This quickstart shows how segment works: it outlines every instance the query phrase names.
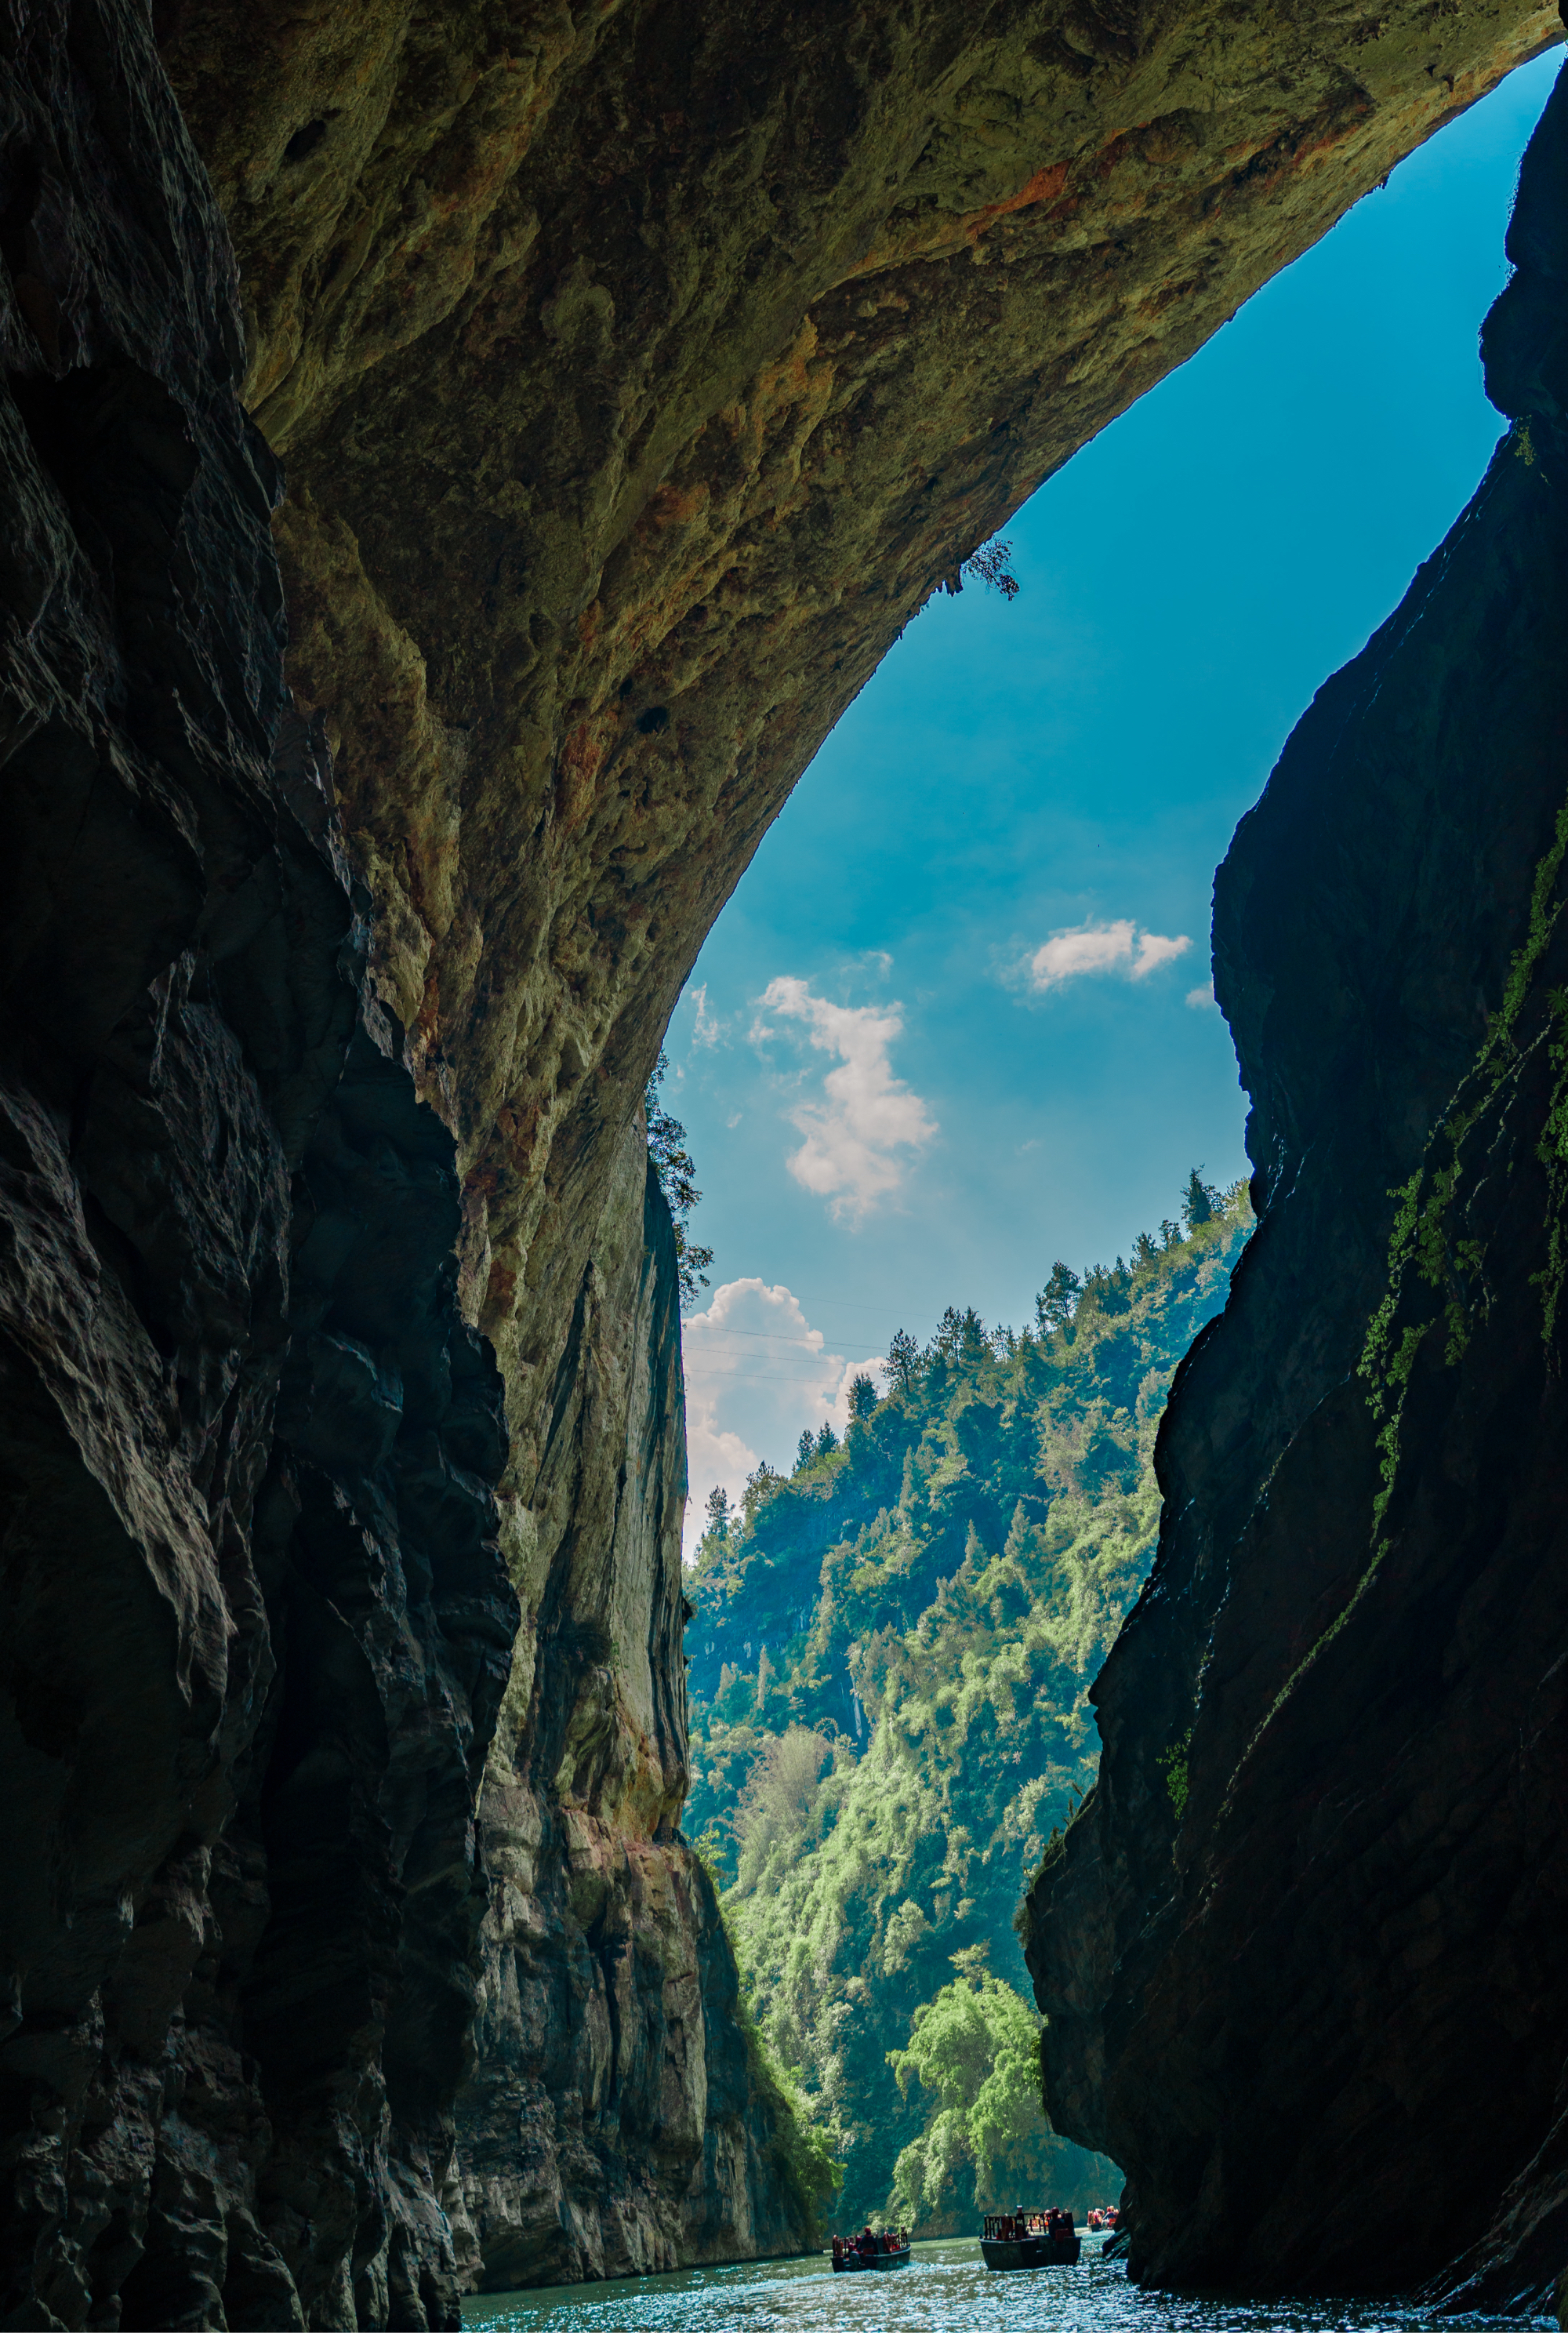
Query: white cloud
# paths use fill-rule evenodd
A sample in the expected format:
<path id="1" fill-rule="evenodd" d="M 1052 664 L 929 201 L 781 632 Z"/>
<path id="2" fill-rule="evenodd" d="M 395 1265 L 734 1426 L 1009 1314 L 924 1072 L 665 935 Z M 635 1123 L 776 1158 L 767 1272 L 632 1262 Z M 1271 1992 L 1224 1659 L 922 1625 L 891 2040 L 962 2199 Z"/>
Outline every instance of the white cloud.
<path id="1" fill-rule="evenodd" d="M 837 1056 L 840 1065 L 825 1074 L 820 1100 L 801 1100 L 787 1115 L 805 1139 L 787 1161 L 790 1174 L 806 1188 L 828 1200 L 835 1218 L 857 1225 L 878 1201 L 893 1194 L 903 1182 L 908 1161 L 897 1153 L 920 1153 L 939 1130 L 923 1099 L 892 1073 L 888 1050 L 904 1030 L 898 1005 L 848 1007 L 815 996 L 806 980 L 783 975 L 771 982 L 760 999 L 752 1038 L 762 1042 L 777 1032 L 762 1016 L 770 1013 L 803 1025 L 812 1049 Z"/>
<path id="2" fill-rule="evenodd" d="M 751 1278 L 727 1282 L 713 1292 L 706 1308 L 684 1321 L 690 1494 L 685 1521 L 684 1544 L 689 1557 L 702 1531 L 708 1493 L 721 1484 L 735 1504 L 762 1455 L 780 1472 L 789 1472 L 801 1429 L 831 1422 L 841 1437 L 847 1428 L 849 1387 L 855 1376 L 866 1371 L 881 1385 L 881 1359 L 850 1357 L 828 1349 L 823 1332 L 809 1325 L 798 1299 L 786 1287 Z"/>
<path id="3" fill-rule="evenodd" d="M 1200 1010 L 1207 1008 L 1218 1009 L 1211 983 L 1194 987 L 1186 994 L 1185 1002 L 1189 1007 Z"/>
<path id="4" fill-rule="evenodd" d="M 1188 936 L 1161 936 L 1143 931 L 1139 936 L 1130 977 L 1141 979 L 1187 952 L 1192 944 Z"/>
<path id="5" fill-rule="evenodd" d="M 720 1021 L 709 1011 L 706 986 L 704 983 L 692 991 L 692 1000 L 694 1009 L 694 1022 L 692 1042 L 694 1046 L 712 1047 L 717 1043 L 722 1033 Z"/>
<path id="6" fill-rule="evenodd" d="M 1074 979 L 1092 974 L 1109 974 L 1139 981 L 1188 951 L 1192 944 L 1188 936 L 1164 936 L 1141 929 L 1132 918 L 1087 922 L 1055 932 L 1026 959 L 1028 984 L 1040 994 Z"/>

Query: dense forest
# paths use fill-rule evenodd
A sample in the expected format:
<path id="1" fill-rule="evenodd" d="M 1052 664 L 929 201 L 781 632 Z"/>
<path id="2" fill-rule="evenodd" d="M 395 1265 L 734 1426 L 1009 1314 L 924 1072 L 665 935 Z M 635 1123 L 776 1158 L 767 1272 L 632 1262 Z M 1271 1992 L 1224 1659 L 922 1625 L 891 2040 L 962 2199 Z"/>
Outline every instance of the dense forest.
<path id="1" fill-rule="evenodd" d="M 767 2048 L 795 2085 L 807 2131 L 843 2168 L 839 2221 L 901 2220 L 929 2234 L 969 2227 L 976 2211 L 1019 2199 L 1110 2200 L 1121 2183 L 1113 2167 L 1050 2135 L 1038 2109 L 1037 2025 L 1012 1920 L 1028 1879 L 1093 1778 L 1099 1746 L 1085 1692 L 1146 1574 L 1159 1522 L 1152 1444 L 1175 1368 L 1199 1330 L 1220 1310 L 1252 1221 L 1244 1184 L 1220 1194 L 1191 1175 L 1181 1215 L 1081 1280 L 1058 1263 L 1021 1333 L 950 1310 L 926 1347 L 902 1332 L 890 1348 L 887 1395 L 857 1378 L 846 1437 L 804 1435 L 792 1474 L 760 1468 L 736 1510 L 714 1492 L 689 1590 L 693 1778 L 686 1823 L 720 1881 L 753 2014 Z"/>

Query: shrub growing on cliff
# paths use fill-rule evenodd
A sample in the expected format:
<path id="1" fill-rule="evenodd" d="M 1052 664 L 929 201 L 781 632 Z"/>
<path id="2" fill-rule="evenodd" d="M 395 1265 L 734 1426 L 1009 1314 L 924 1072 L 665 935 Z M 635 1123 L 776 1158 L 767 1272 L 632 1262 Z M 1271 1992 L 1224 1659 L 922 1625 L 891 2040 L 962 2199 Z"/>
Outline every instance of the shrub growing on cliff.
<path id="1" fill-rule="evenodd" d="M 719 1910 L 735 1957 L 740 1981 L 733 2015 L 745 2050 L 751 2090 L 754 2098 L 770 2109 L 768 2119 L 773 2132 L 771 2149 L 786 2193 L 795 2204 L 808 2249 L 823 2242 L 822 2216 L 843 2184 L 843 2172 L 837 2155 L 837 2133 L 819 2126 L 796 2079 L 780 2063 L 758 2023 L 753 2001 L 754 1981 L 745 1957 L 744 1939 L 736 1932 L 722 1895 Z M 718 1892 L 722 1877 L 706 1839 L 698 1842 L 697 1852 Z"/>
<path id="2" fill-rule="evenodd" d="M 707 1272 L 713 1260 L 712 1249 L 694 1243 L 690 1234 L 690 1215 L 703 1196 L 694 1181 L 695 1164 L 687 1149 L 684 1126 L 663 1108 L 656 1091 L 668 1070 L 667 1057 L 662 1050 L 645 1092 L 648 1153 L 672 1215 L 678 1263 L 680 1300 L 684 1311 L 694 1304 L 701 1290 L 708 1286 Z"/>

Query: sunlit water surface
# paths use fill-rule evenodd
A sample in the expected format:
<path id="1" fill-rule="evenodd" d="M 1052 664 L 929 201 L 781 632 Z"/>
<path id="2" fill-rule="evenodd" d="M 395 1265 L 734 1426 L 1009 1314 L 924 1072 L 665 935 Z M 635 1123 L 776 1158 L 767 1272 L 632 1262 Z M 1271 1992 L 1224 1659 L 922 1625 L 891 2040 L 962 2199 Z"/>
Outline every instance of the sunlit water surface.
<path id="1" fill-rule="evenodd" d="M 1121 2264 L 1103 2261 L 1090 2239 L 1079 2267 L 995 2274 L 985 2269 L 975 2239 L 918 2244 L 908 2270 L 835 2278 L 825 2258 L 712 2269 L 653 2278 L 477 2297 L 464 2303 L 464 2327 L 505 2333 L 714 2333 L 789 2327 L 792 2333 L 1013 2333 L 1060 2328 L 1063 2333 L 1415 2333 L 1415 2328 L 1461 2328 L 1500 2320 L 1444 2317 L 1390 2301 L 1244 2302 L 1145 2293 L 1129 2285 Z"/>

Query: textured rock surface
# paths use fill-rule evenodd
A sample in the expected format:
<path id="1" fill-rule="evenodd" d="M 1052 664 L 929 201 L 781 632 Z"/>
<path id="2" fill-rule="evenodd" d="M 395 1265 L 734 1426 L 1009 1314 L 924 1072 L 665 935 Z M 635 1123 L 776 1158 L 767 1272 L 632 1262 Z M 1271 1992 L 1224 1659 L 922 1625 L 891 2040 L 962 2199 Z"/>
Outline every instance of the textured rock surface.
<path id="1" fill-rule="evenodd" d="M 464 1267 L 506 1371 L 520 1487 L 537 1467 L 554 1372 L 621 1137 L 699 943 L 808 756 L 913 611 L 1031 489 L 1445 119 L 1561 30 L 1542 5 L 1400 5 L 1370 18 L 1324 8 L 1002 5 L 920 12 L 770 0 L 739 19 L 664 5 L 450 6 L 371 0 L 352 15 L 169 0 L 159 21 L 170 72 L 236 237 L 251 334 L 247 397 L 291 478 L 282 523 L 295 687 L 327 722 L 357 864 L 375 897 L 375 968 L 461 1138 L 471 1228 Z"/>
<path id="2" fill-rule="evenodd" d="M 454 2322 L 452 2240 L 437 2198 L 453 2156 L 452 2100 L 469 2063 L 473 1944 L 483 1904 L 473 1809 L 518 1616 L 497 1543 L 493 1485 L 506 1455 L 500 1376 L 454 1301 L 459 1196 L 451 1135 L 416 1094 L 394 1023 L 359 992 L 365 937 L 331 805 L 327 757 L 284 699 L 280 583 L 268 525 L 278 473 L 234 394 L 243 346 L 224 232 L 139 12 L 83 4 L 6 17 L 0 215 L 0 479 L 3 483 L 5 1015 L 0 1062 L 0 2315 L 33 2326 Z"/>
<path id="3" fill-rule="evenodd" d="M 1227 1310 L 1180 1375 L 1160 1452 L 1167 1503 L 1157 1568 L 1096 1688 L 1105 1748 L 1097 1791 L 1033 1891 L 1031 1963 L 1049 2026 L 1047 2088 L 1060 2124 L 1128 2168 L 1133 2275 L 1146 2280 L 1391 2289 L 1430 2279 L 1466 2307 L 1546 2307 L 1568 2251 L 1563 2111 L 1568 2011 L 1560 1942 L 1568 1902 L 1567 1483 L 1563 1382 L 1568 682 L 1560 648 L 1568 610 L 1568 91 L 1561 82 L 1526 160 L 1508 251 L 1518 270 L 1484 334 L 1489 392 L 1514 421 L 1472 505 L 1366 651 L 1323 689 L 1234 842 L 1215 888 L 1216 984 L 1242 1058 L 1259 1224 Z"/>
<path id="4" fill-rule="evenodd" d="M 665 5 L 365 6 L 343 16 L 167 0 L 158 24 L 172 78 L 236 237 L 250 333 L 247 396 L 291 479 L 279 529 L 291 616 L 291 680 L 333 744 L 354 864 L 374 898 L 373 981 L 412 1036 L 423 1091 L 456 1131 L 464 1180 L 464 1301 L 498 1349 L 512 1434 L 502 1532 L 525 1611 L 518 1655 L 539 1714 L 578 1707 L 579 1640 L 552 1629 L 550 1599 L 587 1558 L 563 1511 L 558 1424 L 584 1283 L 617 1245 L 606 1222 L 626 1127 L 700 942 L 806 761 L 910 615 L 1033 487 L 1441 122 L 1560 29 L 1534 0 L 1382 11 L 1037 4 L 897 11 L 770 0 L 741 19 Z M 533 1918 L 565 1921 L 527 1982 L 573 1946 L 562 1810 L 581 1804 L 610 1886 L 604 1935 L 635 1927 L 634 1877 L 678 1920 L 677 1967 L 702 1962 L 708 1928 L 684 1849 L 656 1836 L 674 1810 L 614 1764 L 587 1795 L 530 1740 L 521 1767 L 498 1762 L 488 1822 Z M 499 2007 L 517 1953 L 501 1914 L 489 1957 L 486 2031 L 501 2059 L 474 2114 L 478 2242 L 498 2242 L 494 2275 L 595 2254 L 572 2199 L 589 2155 L 565 2155 L 530 2108 L 531 2194 L 502 2180 L 500 2100 L 518 2097 L 529 2007 Z M 661 2163 L 631 2256 L 660 2257 L 680 2179 Z M 621 2147 L 611 2191 L 642 2192 L 641 2140 Z M 717 2191 L 707 2185 L 689 2240 L 705 2244 Z M 617 1695 L 643 1710 L 644 1687 L 608 1662 Z M 615 2107 L 592 2127 L 613 2153 Z"/>
<path id="5" fill-rule="evenodd" d="M 783 2244 L 797 2229 L 769 2104 L 736 2052 L 731 1961 L 703 1879 L 674 1831 L 684 1767 L 674 1530 L 682 1467 L 664 1233 L 640 1246 L 636 1096 L 701 939 L 808 754 L 912 611 L 1031 487 L 1434 128 L 1556 32 L 1532 0 L 1406 1 L 1380 15 L 1085 5 L 681 12 L 651 5 L 294 7 L 159 0 L 153 17 L 184 123 L 131 0 L 39 1 L 5 18 L 0 146 L 5 952 L 0 1724 L 5 1729 L 3 2308 L 67 2323 L 421 2324 L 452 2316 L 454 2227 L 470 2272 L 496 2277 Z M 487 1922 L 472 1807 L 516 1634 L 483 1823 L 500 1883 Z M 452 2113 L 479 2002 L 486 2043 L 458 2177 Z M 284 696 L 272 447 L 291 481 L 278 522 L 298 715 Z M 243 332 L 220 222 L 187 122 L 239 250 Z"/>
<path id="6" fill-rule="evenodd" d="M 804 2203 L 789 2176 L 770 2089 L 753 2069 L 735 2016 L 737 1973 L 706 1871 L 674 1833 L 688 1786 L 680 1539 L 685 1486 L 674 1242 L 637 1123 L 622 1150 L 595 1261 L 585 1276 L 562 1363 L 539 1493 L 558 1522 L 557 1552 L 540 1600 L 537 1632 L 518 1660 L 484 1793 L 484 1854 L 492 1882 L 475 2080 L 463 2100 L 460 2137 L 474 2276 L 492 2287 L 655 2271 L 697 2260 L 800 2249 Z"/>

